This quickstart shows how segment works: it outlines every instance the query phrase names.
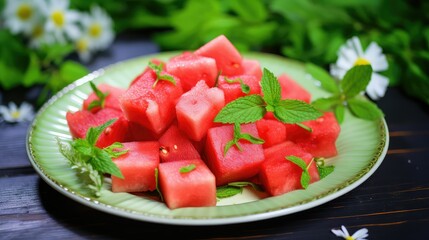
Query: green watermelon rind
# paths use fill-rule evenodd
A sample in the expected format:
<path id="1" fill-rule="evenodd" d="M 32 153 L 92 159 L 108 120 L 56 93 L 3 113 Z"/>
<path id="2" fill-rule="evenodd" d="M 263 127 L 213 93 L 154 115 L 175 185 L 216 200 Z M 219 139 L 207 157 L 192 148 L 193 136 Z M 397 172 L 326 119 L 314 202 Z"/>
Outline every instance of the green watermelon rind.
<path id="1" fill-rule="evenodd" d="M 335 164 L 336 168 L 332 174 L 318 182 L 312 184 L 305 190 L 298 190 L 282 195 L 274 197 L 266 197 L 250 190 L 245 190 L 243 194 L 221 200 L 216 207 L 183 208 L 172 210 L 168 209 L 164 203 L 153 200 L 150 196 L 111 192 L 109 179 L 107 178 L 100 198 L 95 198 L 68 165 L 67 161 L 59 152 L 55 137 L 65 140 L 71 140 L 65 116 L 67 111 L 75 111 L 79 109 L 83 101 L 91 91 L 89 81 L 96 83 L 106 83 L 119 87 L 127 87 L 131 80 L 140 73 L 150 59 L 155 58 L 166 60 L 180 53 L 176 51 L 144 56 L 117 63 L 96 71 L 72 83 L 47 101 L 38 112 L 27 133 L 27 152 L 31 163 L 42 179 L 55 189 L 70 198 L 95 209 L 115 215 L 138 220 L 165 224 L 184 225 L 216 225 L 257 221 L 290 214 L 312 208 L 332 200 L 347 193 L 361 184 L 371 176 L 381 164 L 387 152 L 389 143 L 388 128 L 384 119 L 373 122 L 355 118 L 347 111 L 337 143 L 338 156 L 328 159 L 328 164 Z M 305 72 L 303 63 L 275 55 L 263 53 L 243 53 L 243 57 L 260 61 L 261 67 L 265 67 L 275 74 L 286 73 L 311 92 L 313 99 L 329 95 L 323 89 L 319 88 Z"/>

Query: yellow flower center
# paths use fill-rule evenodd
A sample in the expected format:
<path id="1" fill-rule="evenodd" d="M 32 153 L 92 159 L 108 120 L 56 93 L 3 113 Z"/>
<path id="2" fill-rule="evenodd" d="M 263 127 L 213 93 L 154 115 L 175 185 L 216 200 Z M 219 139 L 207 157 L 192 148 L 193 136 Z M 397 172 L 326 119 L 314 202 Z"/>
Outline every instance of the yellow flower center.
<path id="1" fill-rule="evenodd" d="M 344 239 L 349 240 L 355 240 L 353 237 L 349 236 L 348 236 Z"/>
<path id="2" fill-rule="evenodd" d="M 360 57 L 355 61 L 354 66 L 365 65 L 370 65 L 370 63 L 367 59 Z"/>
<path id="3" fill-rule="evenodd" d="M 38 25 L 34 26 L 34 27 L 31 34 L 32 38 L 38 38 L 42 36 L 43 34 L 43 27 L 41 25 Z"/>
<path id="4" fill-rule="evenodd" d="M 76 44 L 76 48 L 78 52 L 85 52 L 88 48 L 88 41 L 84 39 L 81 39 L 77 41 Z"/>
<path id="5" fill-rule="evenodd" d="M 61 11 L 54 11 L 51 15 L 51 17 L 54 23 L 57 27 L 61 27 L 63 26 L 65 21 L 63 12 Z"/>
<path id="6" fill-rule="evenodd" d="M 11 112 L 11 117 L 15 119 L 18 119 L 20 117 L 21 113 L 18 111 L 15 111 Z"/>
<path id="7" fill-rule="evenodd" d="M 22 4 L 17 8 L 16 13 L 16 15 L 22 20 L 24 21 L 29 19 L 32 15 L 33 14 L 33 10 L 30 5 L 26 4 Z"/>
<path id="8" fill-rule="evenodd" d="M 92 37 L 97 38 L 101 35 L 102 31 L 102 27 L 97 23 L 93 23 L 95 24 L 91 24 L 88 31 L 89 31 L 89 35 Z"/>

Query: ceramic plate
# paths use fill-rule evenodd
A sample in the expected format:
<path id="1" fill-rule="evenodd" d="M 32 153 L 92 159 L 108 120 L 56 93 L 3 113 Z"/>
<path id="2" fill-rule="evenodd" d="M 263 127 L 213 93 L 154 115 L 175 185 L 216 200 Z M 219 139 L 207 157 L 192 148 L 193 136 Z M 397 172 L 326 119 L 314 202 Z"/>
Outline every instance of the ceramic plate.
<path id="1" fill-rule="evenodd" d="M 68 86 L 54 96 L 40 109 L 28 131 L 27 140 L 27 149 L 30 161 L 35 169 L 48 184 L 66 196 L 87 206 L 112 214 L 124 217 L 143 221 L 167 224 L 186 225 L 216 225 L 248 222 L 262 220 L 294 213 L 318 206 L 345 194 L 358 186 L 371 176 L 382 162 L 386 154 L 388 146 L 388 129 L 384 119 L 374 122 L 357 119 L 347 112 L 337 142 L 338 155 L 333 158 L 327 159 L 327 163 L 336 165 L 335 171 L 324 179 L 312 184 L 305 190 L 297 190 L 280 196 L 264 198 L 247 189 L 242 194 L 229 198 L 223 199 L 214 207 L 184 208 L 170 210 L 164 203 L 153 200 L 148 197 L 135 195 L 127 193 L 111 193 L 109 178 L 106 178 L 101 197 L 95 198 L 80 181 L 75 171 L 70 168 L 67 161 L 60 153 L 55 138 L 70 140 L 71 138 L 65 117 L 67 111 L 75 111 L 79 109 L 83 101 L 91 91 L 88 80 L 98 84 L 103 82 L 120 87 L 127 88 L 130 81 L 146 67 L 149 60 L 153 58 L 167 60 L 179 52 L 169 52 L 159 54 L 140 57 L 115 64 L 94 72 Z M 243 57 L 259 60 L 262 66 L 267 68 L 277 75 L 287 73 L 312 93 L 313 100 L 328 94 L 316 85 L 314 81 L 306 75 L 303 64 L 274 55 L 259 53 L 247 53 Z"/>

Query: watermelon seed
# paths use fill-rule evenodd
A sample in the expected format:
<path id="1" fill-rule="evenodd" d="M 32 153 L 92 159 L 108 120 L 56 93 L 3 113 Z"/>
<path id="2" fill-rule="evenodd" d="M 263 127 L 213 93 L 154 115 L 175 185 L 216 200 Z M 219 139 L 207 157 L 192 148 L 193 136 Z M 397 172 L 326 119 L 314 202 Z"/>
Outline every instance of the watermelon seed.
<path id="1" fill-rule="evenodd" d="M 161 148 L 160 146 L 160 152 L 165 155 L 169 154 L 168 153 L 168 152 L 167 148 L 166 148 L 162 146 Z"/>

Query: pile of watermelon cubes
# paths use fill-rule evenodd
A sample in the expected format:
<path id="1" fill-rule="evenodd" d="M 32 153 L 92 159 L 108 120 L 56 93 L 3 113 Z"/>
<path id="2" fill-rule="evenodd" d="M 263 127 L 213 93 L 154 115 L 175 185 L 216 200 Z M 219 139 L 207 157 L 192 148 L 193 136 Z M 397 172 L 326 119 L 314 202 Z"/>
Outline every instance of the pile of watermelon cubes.
<path id="1" fill-rule="evenodd" d="M 121 142 L 129 152 L 113 160 L 122 172 L 124 179 L 111 176 L 112 192 L 138 193 L 157 190 L 157 183 L 166 205 L 170 208 L 216 206 L 216 188 L 232 182 L 251 181 L 260 185 L 269 196 L 275 196 L 302 188 L 300 181 L 302 169 L 290 161 L 285 160 L 286 156 L 294 155 L 301 158 L 308 163 L 315 157 L 332 157 L 337 155 L 336 142 L 341 128 L 332 112 L 327 112 L 317 119 L 303 123 L 312 129 L 311 133 L 298 125 L 282 123 L 268 113 L 258 122 L 241 125 L 241 131 L 265 140 L 264 144 L 253 144 L 245 140 L 240 140 L 241 151 L 233 145 L 224 156 L 225 144 L 233 139 L 233 125 L 217 123 L 213 121 L 218 112 L 228 103 L 247 94 L 261 94 L 260 82 L 262 75 L 260 63 L 256 60 L 244 58 L 235 47 L 224 35 L 220 35 L 194 51 L 185 51 L 166 61 L 151 59 L 152 63 L 162 67 L 162 74 L 172 76 L 177 84 L 161 80 L 154 85 L 158 74 L 146 65 L 143 71 L 132 80 L 128 88 L 123 89 L 103 83 L 96 86 L 104 93 L 108 92 L 104 106 L 88 110 L 88 105 L 98 98 L 94 91 L 84 100 L 81 111 L 67 112 L 66 117 L 72 138 L 84 138 L 87 130 L 91 127 L 100 125 L 113 118 L 118 120 L 103 131 L 96 144 L 100 148 L 108 146 L 115 142 Z M 296 99 L 311 103 L 311 94 L 285 73 L 277 77 L 281 86 L 283 99 Z M 312 183 L 319 180 L 319 175 L 316 167 L 313 163 L 309 168 Z M 243 92 L 239 81 L 230 81 L 239 78 L 250 88 L 248 93 Z M 197 167 L 192 171 L 181 173 L 180 169 L 193 163 Z"/>

